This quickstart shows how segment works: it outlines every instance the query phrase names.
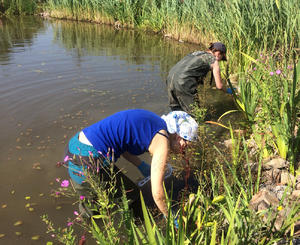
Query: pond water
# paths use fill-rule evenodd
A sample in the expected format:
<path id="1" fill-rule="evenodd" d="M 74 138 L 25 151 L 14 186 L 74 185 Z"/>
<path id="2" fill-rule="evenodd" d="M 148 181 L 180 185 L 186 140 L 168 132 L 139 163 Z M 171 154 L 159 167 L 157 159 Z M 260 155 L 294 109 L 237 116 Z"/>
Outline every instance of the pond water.
<path id="1" fill-rule="evenodd" d="M 120 110 L 132 108 L 143 108 L 162 114 L 168 111 L 166 90 L 164 81 L 170 67 L 186 54 L 199 48 L 199 46 L 183 44 L 151 34 L 129 30 L 117 30 L 112 27 L 97 24 L 55 20 L 45 20 L 38 17 L 26 17 L 14 19 L 3 19 L 0 28 L 0 125 L 1 130 L 0 153 L 0 192 L 1 196 L 0 207 L 0 234 L 5 234 L 0 240 L 0 244 L 44 244 L 52 238 L 46 232 L 46 226 L 39 217 L 46 213 L 56 225 L 66 227 L 66 217 L 73 217 L 73 211 L 77 208 L 68 200 L 56 199 L 50 196 L 51 189 L 59 186 L 55 178 L 68 179 L 65 169 L 56 167 L 56 163 L 62 159 L 65 146 L 69 138 L 82 128 Z M 32 240 L 32 236 L 40 236 L 37 241 Z M 16 221 L 21 221 L 22 225 L 16 225 Z"/>

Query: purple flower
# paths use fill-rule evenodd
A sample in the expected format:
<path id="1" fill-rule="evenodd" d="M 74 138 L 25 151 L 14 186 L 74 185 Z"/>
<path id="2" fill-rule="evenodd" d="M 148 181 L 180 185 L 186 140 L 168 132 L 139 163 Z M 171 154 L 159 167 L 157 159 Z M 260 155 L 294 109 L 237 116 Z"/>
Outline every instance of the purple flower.
<path id="1" fill-rule="evenodd" d="M 276 70 L 276 74 L 279 75 L 281 74 L 281 70 L 277 69 L 279 70 Z"/>
<path id="2" fill-rule="evenodd" d="M 51 238 L 52 236 L 54 239 L 55 235 L 56 234 L 51 234 Z"/>
<path id="3" fill-rule="evenodd" d="M 81 195 L 80 198 L 80 200 L 84 200 L 85 198 L 85 196 Z"/>
<path id="4" fill-rule="evenodd" d="M 73 225 L 73 222 L 68 222 L 67 225 L 69 227 Z"/>
<path id="5" fill-rule="evenodd" d="M 288 65 L 287 69 L 292 70 L 294 68 L 290 65 Z"/>
<path id="6" fill-rule="evenodd" d="M 274 72 L 270 72 L 270 76 L 273 76 L 274 74 Z"/>
<path id="7" fill-rule="evenodd" d="M 64 159 L 64 162 L 67 162 L 69 160 L 69 156 L 67 154 Z"/>
<path id="8" fill-rule="evenodd" d="M 255 67 L 252 69 L 255 71 L 258 69 Z"/>
<path id="9" fill-rule="evenodd" d="M 56 182 L 60 182 L 60 179 L 58 178 L 56 178 Z"/>
<path id="10" fill-rule="evenodd" d="M 61 183 L 61 187 L 68 187 L 69 185 L 69 181 L 67 180 L 63 180 Z"/>
<path id="11" fill-rule="evenodd" d="M 76 211 L 74 211 L 74 215 L 78 216 L 80 214 Z"/>

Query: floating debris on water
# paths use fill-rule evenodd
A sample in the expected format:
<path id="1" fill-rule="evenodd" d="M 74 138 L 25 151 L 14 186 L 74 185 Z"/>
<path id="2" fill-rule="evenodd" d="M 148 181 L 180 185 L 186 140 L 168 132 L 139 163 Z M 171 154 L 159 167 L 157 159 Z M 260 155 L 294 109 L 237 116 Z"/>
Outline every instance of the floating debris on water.
<path id="1" fill-rule="evenodd" d="M 30 200 L 32 198 L 29 196 L 25 196 L 25 200 Z"/>
<path id="2" fill-rule="evenodd" d="M 23 222 L 22 221 L 18 221 L 14 223 L 14 226 L 19 226 L 23 224 Z"/>
<path id="3" fill-rule="evenodd" d="M 4 208 L 7 208 L 7 204 L 4 204 L 0 207 Z"/>
<path id="4" fill-rule="evenodd" d="M 35 163 L 32 165 L 32 168 L 37 170 L 41 170 L 41 167 L 39 162 Z"/>
<path id="5" fill-rule="evenodd" d="M 60 206 L 56 206 L 56 210 L 59 210 L 63 208 Z"/>
<path id="6" fill-rule="evenodd" d="M 5 234 L 1 233 L 0 235 L 0 239 L 1 238 L 5 237 Z"/>
<path id="7" fill-rule="evenodd" d="M 21 236 L 22 234 L 22 233 L 17 231 L 14 233 L 18 236 Z"/>
<path id="8" fill-rule="evenodd" d="M 34 235 L 36 236 L 32 236 L 31 239 L 34 240 L 39 240 L 40 238 L 40 236 L 38 235 Z"/>

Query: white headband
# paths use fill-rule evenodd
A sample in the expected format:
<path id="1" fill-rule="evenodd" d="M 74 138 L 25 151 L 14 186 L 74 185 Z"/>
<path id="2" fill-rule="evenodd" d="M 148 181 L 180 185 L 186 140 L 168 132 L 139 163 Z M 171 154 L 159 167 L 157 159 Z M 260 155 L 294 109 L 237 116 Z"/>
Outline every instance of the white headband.
<path id="1" fill-rule="evenodd" d="M 197 139 L 197 135 L 198 125 L 197 123 L 190 115 L 183 111 L 172 111 L 166 115 L 162 115 L 162 119 L 166 122 L 167 126 L 168 132 L 172 134 L 176 133 L 178 135 L 182 138 L 189 141 L 194 141 Z"/>

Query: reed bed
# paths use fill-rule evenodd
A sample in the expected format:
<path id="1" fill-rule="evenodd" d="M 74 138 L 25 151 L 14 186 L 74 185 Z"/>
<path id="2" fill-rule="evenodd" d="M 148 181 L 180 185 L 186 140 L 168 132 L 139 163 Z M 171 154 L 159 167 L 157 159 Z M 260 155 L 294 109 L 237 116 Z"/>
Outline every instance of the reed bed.
<path id="1" fill-rule="evenodd" d="M 47 9 L 53 17 L 81 20 L 94 21 L 103 23 L 114 24 L 125 27 L 134 27 L 152 30 L 175 38 L 179 40 L 206 44 L 211 41 L 218 40 L 225 42 L 231 55 L 235 59 L 231 63 L 233 68 L 238 64 L 246 62 L 244 57 L 239 53 L 242 51 L 249 54 L 253 54 L 265 50 L 272 50 L 276 49 L 286 52 L 299 45 L 300 16 L 298 10 L 300 7 L 300 2 L 296 0 L 285 1 L 277 0 L 268 0 L 264 1 L 252 0 L 248 1 L 238 0 L 223 1 L 203 0 L 186 0 L 182 1 L 170 0 L 164 1 L 156 0 L 137 1 L 127 0 L 122 1 L 110 0 L 47 0 Z"/>
<path id="2" fill-rule="evenodd" d="M 1 0 L 0 3 L 0 14 L 2 13 L 8 15 L 28 15 L 33 14 L 36 10 L 37 5 L 35 0 Z"/>

